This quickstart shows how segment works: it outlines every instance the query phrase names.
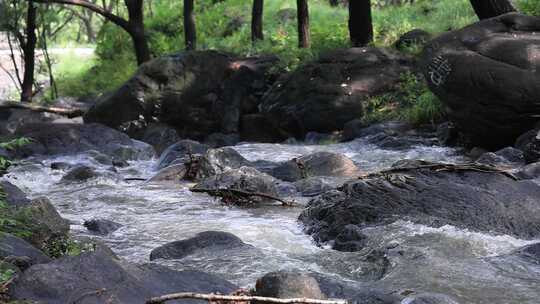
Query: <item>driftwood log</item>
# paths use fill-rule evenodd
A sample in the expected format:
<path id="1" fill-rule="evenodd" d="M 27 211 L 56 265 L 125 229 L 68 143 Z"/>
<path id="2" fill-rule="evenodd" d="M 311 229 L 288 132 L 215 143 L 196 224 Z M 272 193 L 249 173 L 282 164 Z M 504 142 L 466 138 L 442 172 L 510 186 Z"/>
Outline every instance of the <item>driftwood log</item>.
<path id="1" fill-rule="evenodd" d="M 279 202 L 284 206 L 290 207 L 294 206 L 294 202 L 288 201 L 265 193 L 251 192 L 237 189 L 229 188 L 207 189 L 195 188 L 191 188 L 190 191 L 198 193 L 204 193 L 208 194 L 212 196 L 220 197 L 227 202 L 233 201 L 236 199 L 245 202 L 253 202 L 253 197 L 263 198 Z"/>
<path id="2" fill-rule="evenodd" d="M 298 304 L 302 303 L 307 304 L 348 304 L 348 301 L 344 300 L 325 300 L 302 298 L 296 298 L 286 299 L 255 296 L 240 296 L 226 295 L 204 294 L 184 292 L 182 293 L 175 293 L 152 298 L 145 302 L 148 304 L 160 304 L 170 300 L 181 299 L 197 299 L 211 301 L 241 302 L 247 302 L 254 301 L 267 303 L 290 304 Z"/>
<path id="3" fill-rule="evenodd" d="M 72 108 L 54 107 L 50 107 L 33 104 L 10 101 L 0 101 L 0 108 L 9 109 L 23 109 L 32 111 L 37 112 L 44 112 L 56 114 L 69 117 L 67 118 L 73 118 L 83 116 L 86 110 L 79 108 Z"/>

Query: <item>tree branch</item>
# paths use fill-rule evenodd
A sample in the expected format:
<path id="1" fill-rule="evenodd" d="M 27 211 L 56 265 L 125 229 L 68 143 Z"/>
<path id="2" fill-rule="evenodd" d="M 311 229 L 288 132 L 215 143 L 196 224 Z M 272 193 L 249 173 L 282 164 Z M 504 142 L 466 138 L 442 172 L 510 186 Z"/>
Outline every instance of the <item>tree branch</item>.
<path id="1" fill-rule="evenodd" d="M 290 304 L 301 304 L 299 303 L 308 304 L 348 304 L 348 301 L 344 300 L 325 300 L 302 298 L 296 298 L 286 299 L 255 296 L 236 296 L 226 295 L 204 294 L 185 292 L 181 293 L 175 293 L 149 299 L 145 304 L 160 304 L 170 300 L 181 299 L 198 299 L 210 301 L 232 301 L 237 302 L 254 301 L 267 303 Z"/>
<path id="2" fill-rule="evenodd" d="M 77 108 L 73 108 L 49 107 L 42 106 L 30 104 L 24 104 L 19 102 L 9 101 L 0 101 L 0 108 L 24 109 L 36 112 L 44 112 L 67 116 L 68 118 L 72 118 L 81 116 L 85 113 L 84 109 Z"/>
<path id="3" fill-rule="evenodd" d="M 276 201 L 281 203 L 284 207 L 285 206 L 289 207 L 294 206 L 294 202 L 290 202 L 274 196 L 264 193 L 253 192 L 245 191 L 237 189 L 229 188 L 208 189 L 196 188 L 190 188 L 190 191 L 197 193 L 206 193 L 212 196 L 224 197 L 228 195 L 238 196 L 243 197 L 249 198 L 254 197 L 258 197 Z"/>
<path id="4" fill-rule="evenodd" d="M 121 27 L 125 30 L 129 32 L 130 30 L 130 25 L 129 21 L 110 12 L 106 9 L 99 6 L 86 0 L 34 0 L 34 2 L 41 3 L 52 3 L 70 5 L 79 6 L 90 10 L 102 16 L 106 19 L 112 22 Z"/>

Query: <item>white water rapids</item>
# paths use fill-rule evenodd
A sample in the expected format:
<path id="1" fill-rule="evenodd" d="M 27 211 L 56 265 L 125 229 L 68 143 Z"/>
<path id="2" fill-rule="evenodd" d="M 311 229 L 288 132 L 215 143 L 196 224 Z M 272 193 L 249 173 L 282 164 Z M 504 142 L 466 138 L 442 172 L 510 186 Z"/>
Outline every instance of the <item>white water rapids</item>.
<path id="1" fill-rule="evenodd" d="M 282 269 L 297 269 L 322 273 L 331 276 L 393 291 L 409 290 L 445 293 L 464 303 L 488 304 L 538 303 L 540 298 L 540 265 L 532 265 L 504 256 L 529 242 L 506 236 L 494 236 L 462 230 L 447 226 L 437 229 L 402 221 L 390 225 L 365 229 L 370 249 L 392 248 L 387 255 L 392 265 L 381 280 L 372 280 L 369 266 L 363 261 L 367 252 L 346 253 L 318 247 L 303 232 L 297 220 L 301 208 L 264 207 L 253 209 L 246 209 L 224 206 L 207 195 L 190 193 L 188 184 L 148 184 L 137 182 L 124 182 L 125 177 L 151 177 L 157 160 L 132 162 L 128 168 L 120 169 L 118 178 L 101 178 L 82 184 L 67 184 L 59 183 L 64 171 L 50 169 L 50 163 L 60 161 L 75 164 L 89 164 L 104 171 L 108 170 L 84 154 L 43 159 L 39 161 L 27 161 L 11 170 L 6 178 L 21 188 L 32 197 L 48 196 L 60 213 L 72 222 L 72 232 L 76 235 L 90 235 L 82 225 L 83 221 L 92 218 L 105 218 L 119 223 L 124 226 L 108 236 L 98 237 L 108 245 L 120 256 L 132 262 L 148 263 L 151 249 L 166 243 L 194 236 L 198 232 L 213 230 L 231 232 L 247 243 L 254 246 L 256 250 L 223 255 L 216 253 L 195 254 L 179 261 L 155 261 L 178 269 L 191 268 L 217 274 L 242 286 L 249 286 L 266 273 Z M 401 151 L 383 150 L 360 139 L 349 143 L 329 145 L 311 145 L 244 144 L 233 147 L 249 160 L 283 161 L 315 151 L 329 151 L 343 153 L 354 160 L 363 171 L 372 172 L 386 168 L 399 159 L 421 159 L 434 161 L 459 162 L 464 160 L 457 151 L 449 148 L 418 146 L 412 149 Z"/>

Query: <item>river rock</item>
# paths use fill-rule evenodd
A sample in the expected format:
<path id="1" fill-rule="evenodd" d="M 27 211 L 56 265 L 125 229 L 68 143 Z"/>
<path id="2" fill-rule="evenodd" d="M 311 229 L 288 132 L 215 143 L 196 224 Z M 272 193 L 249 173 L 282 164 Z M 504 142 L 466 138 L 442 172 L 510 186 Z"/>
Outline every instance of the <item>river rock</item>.
<path id="1" fill-rule="evenodd" d="M 137 144 L 126 135 L 120 132 L 105 126 L 98 124 L 72 124 L 50 123 L 36 123 L 24 125 L 15 132 L 15 136 L 22 137 L 32 138 L 32 142 L 19 148 L 15 152 L 17 157 L 27 157 L 35 155 L 55 155 L 74 154 L 88 151 L 95 150 L 108 155 L 113 155 L 117 154 L 119 149 L 130 150 L 138 158 L 148 157 L 148 147 Z"/>
<path id="2" fill-rule="evenodd" d="M 235 133 L 231 134 L 215 133 L 211 133 L 206 139 L 204 143 L 213 148 L 217 148 L 227 146 L 232 146 L 236 144 L 240 141 L 240 139 L 239 135 Z"/>
<path id="3" fill-rule="evenodd" d="M 84 303 L 93 304 L 109 303 L 114 304 L 144 304 L 149 298 L 175 292 L 191 292 L 227 294 L 237 289 L 236 286 L 224 280 L 209 274 L 197 271 L 176 271 L 154 264 L 149 264 L 138 266 L 130 264 L 101 251 L 83 253 L 77 256 L 64 257 L 47 264 L 41 264 L 32 266 L 16 279 L 10 287 L 9 292 L 13 300 L 24 300 L 54 304 L 79 302 L 84 299 Z M 201 303 L 193 300 L 181 300 L 173 303 Z M 94 292 L 103 288 L 104 292 Z"/>
<path id="4" fill-rule="evenodd" d="M 529 164 L 520 168 L 519 168 L 515 174 L 518 178 L 526 180 L 529 179 L 535 179 L 540 178 L 540 162 L 536 162 L 536 163 Z"/>
<path id="5" fill-rule="evenodd" d="M 536 128 L 523 134 L 516 140 L 515 147 L 523 151 L 524 157 L 526 162 L 529 163 L 536 162 L 540 160 L 540 128 Z"/>
<path id="6" fill-rule="evenodd" d="M 3 261 L 7 261 L 12 263 L 24 270 L 30 266 L 36 264 L 47 263 L 52 260 L 42 252 L 24 240 L 10 234 L 0 232 L 0 259 Z M 22 266 L 20 261 L 24 261 Z"/>
<path id="7" fill-rule="evenodd" d="M 425 48 L 423 56 L 423 72 L 431 89 L 447 107 L 449 117 L 466 136 L 470 145 L 480 146 L 492 150 L 511 145 L 519 135 L 533 128 L 537 121 L 535 115 L 539 115 L 538 97 L 540 93 L 540 59 L 531 53 L 540 46 L 540 18 L 514 13 L 510 13 L 493 18 L 480 21 L 464 28 L 443 34 L 432 40 Z"/>
<path id="8" fill-rule="evenodd" d="M 339 185 L 343 184 L 345 181 L 345 179 L 333 179 L 322 177 L 309 177 L 301 180 L 294 182 L 296 189 L 302 196 L 307 197 L 311 197 L 319 195 L 330 190 L 335 189 Z"/>
<path id="9" fill-rule="evenodd" d="M 202 179 L 216 175 L 224 172 L 231 169 L 237 169 L 243 166 L 249 166 L 251 163 L 237 152 L 237 151 L 230 147 L 223 147 L 225 148 L 210 149 L 199 161 L 199 167 L 197 171 L 197 179 Z"/>
<path id="10" fill-rule="evenodd" d="M 277 197 L 280 195 L 277 187 L 278 181 L 270 175 L 260 172 L 254 168 L 250 167 L 241 167 L 238 169 L 231 169 L 219 174 L 204 179 L 193 187 L 194 191 L 201 190 L 235 189 L 246 192 L 261 193 Z M 265 198 L 253 197 L 254 200 L 264 202 L 269 201 Z"/>
<path id="11" fill-rule="evenodd" d="M 160 170 L 154 175 L 148 179 L 148 182 L 177 182 L 185 178 L 187 171 L 187 167 L 183 164 L 175 164 L 164 168 Z"/>
<path id="12" fill-rule="evenodd" d="M 100 175 L 92 168 L 84 165 L 79 165 L 70 170 L 62 177 L 61 182 L 66 183 L 80 182 L 84 182 L 90 179 L 96 178 Z"/>
<path id="13" fill-rule="evenodd" d="M 113 93 L 104 95 L 84 116 L 85 122 L 99 122 L 114 128 L 121 128 L 134 122 L 145 124 L 157 122 L 169 125 L 177 130 L 179 136 L 183 138 L 203 139 L 215 132 L 238 133 L 240 117 L 245 114 L 250 114 L 248 109 L 256 109 L 259 98 L 267 88 L 269 70 L 279 59 L 273 56 L 242 58 L 218 51 L 192 51 L 157 58 L 141 65 L 133 77 Z"/>
<path id="14" fill-rule="evenodd" d="M 528 239 L 540 237 L 540 206 L 537 199 L 540 195 L 540 186 L 532 181 L 517 181 L 503 174 L 472 171 L 438 171 L 427 168 L 404 169 L 408 167 L 422 165 L 422 161 L 402 164 L 403 171 L 394 167 L 396 171 L 348 182 L 338 190 L 327 192 L 309 202 L 299 219 L 306 226 L 306 232 L 313 235 L 316 241 L 324 243 L 335 239 L 344 232 L 346 227 L 352 224 L 362 228 L 375 225 L 385 225 L 399 220 L 403 220 L 434 227 L 449 225 L 480 232 L 496 234 L 506 234 Z"/>
<path id="15" fill-rule="evenodd" d="M 85 221 L 84 221 L 83 225 L 90 231 L 101 235 L 106 235 L 111 233 L 117 230 L 122 227 L 122 225 L 113 221 L 105 219 L 93 219 Z"/>
<path id="16" fill-rule="evenodd" d="M 167 148 L 181 140 L 180 136 L 179 136 L 177 130 L 165 124 L 153 123 L 148 126 L 140 137 L 135 137 L 138 139 L 151 145 L 155 148 L 157 154 L 160 156 Z"/>
<path id="17" fill-rule="evenodd" d="M 34 199 L 28 206 L 24 207 L 23 211 L 32 225 L 29 229 L 30 229 L 32 233 L 28 240 L 38 248 L 42 248 L 48 241 L 59 238 L 67 238 L 70 228 L 69 221 L 61 217 L 55 208 L 48 199 L 44 197 L 39 197 L 41 198 Z"/>
<path id="18" fill-rule="evenodd" d="M 182 164 L 189 160 L 189 155 L 192 154 L 192 155 L 205 154 L 209 148 L 208 146 L 192 140 L 182 140 L 170 146 L 162 153 L 158 162 L 157 168 L 162 169 L 171 165 L 180 163 Z"/>
<path id="19" fill-rule="evenodd" d="M 334 50 L 322 55 L 316 61 L 308 63 L 300 67 L 290 74 L 279 79 L 265 96 L 260 107 L 261 113 L 265 115 L 272 124 L 284 133 L 283 139 L 290 137 L 303 138 L 307 132 L 312 131 L 323 133 L 330 133 L 337 130 L 342 130 L 346 122 L 363 117 L 364 111 L 364 103 L 371 96 L 388 92 L 399 82 L 401 74 L 409 70 L 410 60 L 402 55 L 386 50 L 371 47 Z"/>
<path id="20" fill-rule="evenodd" d="M 359 175 L 360 171 L 353 161 L 344 155 L 330 152 L 317 152 L 315 153 L 303 156 L 284 163 L 273 169 L 272 175 L 277 178 L 286 181 L 294 182 L 309 177 L 319 176 L 342 177 L 354 177 Z"/>
<path id="21" fill-rule="evenodd" d="M 8 206 L 13 207 L 23 207 L 27 206 L 31 202 L 23 191 L 16 186 L 5 180 L 1 180 L 0 185 L 1 189 L 4 195 L 4 201 Z"/>
<path id="22" fill-rule="evenodd" d="M 508 147 L 495 152 L 489 152 L 485 153 L 479 157 L 476 161 L 478 163 L 495 167 L 519 167 L 525 165 L 525 159 L 524 154 L 522 151 L 512 147 Z"/>
<path id="23" fill-rule="evenodd" d="M 230 233 L 218 231 L 204 231 L 191 238 L 172 242 L 153 249 L 150 255 L 150 260 L 161 259 L 181 259 L 185 257 L 204 250 L 223 252 L 234 249 L 251 249 L 253 247 L 244 243 L 241 239 Z"/>
<path id="24" fill-rule="evenodd" d="M 255 292 L 257 296 L 281 298 L 301 298 L 322 299 L 326 299 L 326 297 L 321 291 L 318 283 L 316 279 L 308 274 L 288 271 L 280 271 L 266 274 L 261 278 L 256 281 Z"/>

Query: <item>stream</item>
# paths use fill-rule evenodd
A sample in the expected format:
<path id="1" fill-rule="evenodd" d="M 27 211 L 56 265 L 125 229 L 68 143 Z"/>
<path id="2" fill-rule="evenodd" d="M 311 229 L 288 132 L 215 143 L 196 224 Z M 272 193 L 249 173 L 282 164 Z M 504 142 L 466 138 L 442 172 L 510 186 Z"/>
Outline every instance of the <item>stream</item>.
<path id="1" fill-rule="evenodd" d="M 255 248 L 221 255 L 217 252 L 205 252 L 189 256 L 181 260 L 155 261 L 176 269 L 195 269 L 217 274 L 241 286 L 253 286 L 256 279 L 271 271 L 290 269 L 321 273 L 327 276 L 371 287 L 400 292 L 408 290 L 443 293 L 451 296 L 461 303 L 491 304 L 524 303 L 538 303 L 540 296 L 540 265 L 528 263 L 508 254 L 517 248 L 534 242 L 521 240 L 508 236 L 495 236 L 449 227 L 433 228 L 404 221 L 399 221 L 389 225 L 365 228 L 364 232 L 368 237 L 368 248 L 360 252 L 347 253 L 316 246 L 308 235 L 304 234 L 297 219 L 302 207 L 288 208 L 271 206 L 249 209 L 225 206 L 209 196 L 189 192 L 190 183 L 173 183 L 151 184 L 140 182 L 125 182 L 123 178 L 134 177 L 148 178 L 154 174 L 157 160 L 130 162 L 130 166 L 119 170 L 119 174 L 98 178 L 85 183 L 67 184 L 59 182 L 65 171 L 49 169 L 52 162 L 67 162 L 73 164 L 88 164 L 103 171 L 108 169 L 85 154 L 27 160 L 12 168 L 6 178 L 32 197 L 48 196 L 61 215 L 71 221 L 73 235 L 96 237 L 106 243 L 119 256 L 136 263 L 148 263 L 151 250 L 166 243 L 191 237 L 199 232 L 211 230 L 231 232 Z M 403 159 L 419 159 L 457 163 L 467 161 L 459 152 L 451 148 L 419 146 L 406 150 L 396 151 L 380 149 L 361 138 L 348 143 L 324 145 L 242 144 L 233 147 L 248 160 L 284 161 L 316 151 L 328 151 L 342 153 L 353 159 L 360 169 L 368 173 L 388 168 L 396 161 Z M 91 235 L 82 224 L 86 219 L 102 218 L 121 223 L 123 227 L 107 236 Z M 365 258 L 374 250 L 386 250 L 390 265 L 381 278 L 377 271 Z M 309 200 L 305 198 L 296 200 L 302 204 Z"/>

